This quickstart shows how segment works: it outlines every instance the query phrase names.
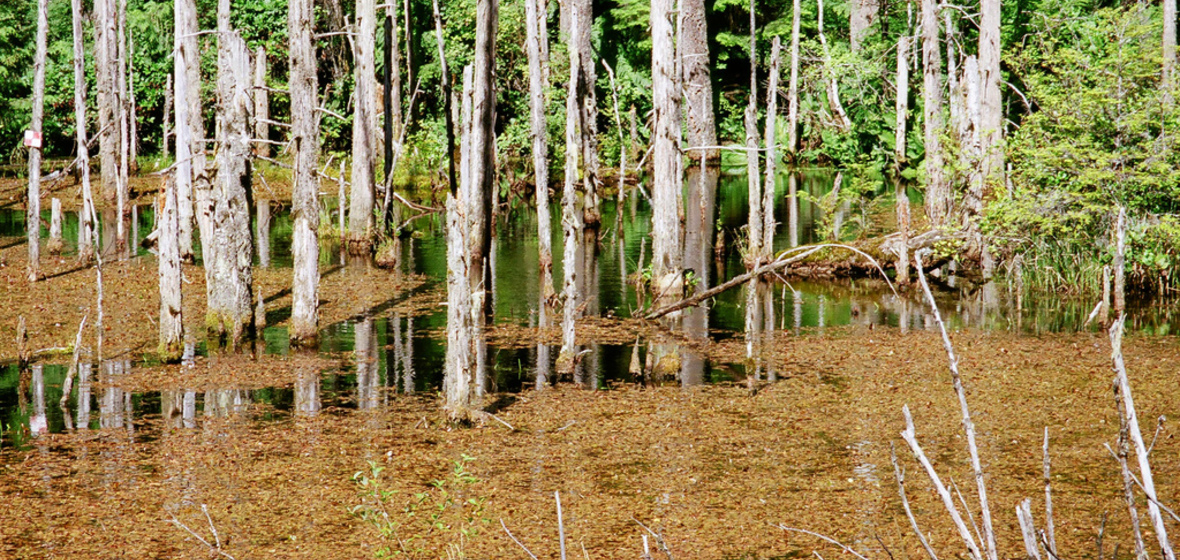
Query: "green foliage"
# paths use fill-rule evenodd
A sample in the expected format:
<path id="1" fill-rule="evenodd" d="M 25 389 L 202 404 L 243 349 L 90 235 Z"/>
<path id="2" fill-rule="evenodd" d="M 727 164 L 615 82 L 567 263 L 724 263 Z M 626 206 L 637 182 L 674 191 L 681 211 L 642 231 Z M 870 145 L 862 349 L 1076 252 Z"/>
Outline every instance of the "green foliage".
<path id="1" fill-rule="evenodd" d="M 384 544 L 376 550 L 376 558 L 466 558 L 465 547 L 480 534 L 481 528 L 491 520 L 484 516 L 487 498 L 475 494 L 474 489 L 482 481 L 466 468 L 475 458 L 464 454 L 452 463 L 450 472 L 445 478 L 433 480 L 427 490 L 405 497 L 388 487 L 381 477 L 385 469 L 373 461 L 369 461 L 369 472 L 358 471 L 352 478 L 362 502 L 349 509 L 352 515 L 377 531 Z"/>
<path id="2" fill-rule="evenodd" d="M 1013 166 L 1012 189 L 988 206 L 983 226 L 1004 254 L 1025 254 L 1028 267 L 1050 265 L 1057 271 L 1076 270 L 1081 263 L 1108 263 L 1113 208 L 1124 205 L 1132 218 L 1128 239 L 1128 270 L 1146 279 L 1170 268 L 1180 249 L 1175 232 L 1175 215 L 1180 209 L 1180 155 L 1176 132 L 1180 119 L 1172 99 L 1177 93 L 1161 86 L 1158 41 L 1159 18 L 1155 8 L 1138 3 L 1127 7 L 1100 9 L 1082 23 L 1072 20 L 1045 20 L 1032 42 L 1012 53 L 1008 62 L 1020 71 L 1030 101 L 1036 109 L 1009 140 L 1009 156 Z M 1067 286 L 1073 280 L 1062 274 L 1045 284 Z"/>

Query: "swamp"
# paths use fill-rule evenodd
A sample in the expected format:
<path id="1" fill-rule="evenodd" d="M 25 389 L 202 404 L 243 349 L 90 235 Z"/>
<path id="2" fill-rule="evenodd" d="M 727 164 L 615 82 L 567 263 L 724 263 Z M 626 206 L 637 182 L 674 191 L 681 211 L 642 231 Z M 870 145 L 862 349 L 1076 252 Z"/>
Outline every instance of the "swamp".
<path id="1" fill-rule="evenodd" d="M 0 505 L 0 558 L 605 559 L 1172 560 L 1180 523 L 1180 297 L 1180 157 L 1175 2 L 1062 2 L 818 0 L 514 0 L 24 0 L 0 4 Z"/>

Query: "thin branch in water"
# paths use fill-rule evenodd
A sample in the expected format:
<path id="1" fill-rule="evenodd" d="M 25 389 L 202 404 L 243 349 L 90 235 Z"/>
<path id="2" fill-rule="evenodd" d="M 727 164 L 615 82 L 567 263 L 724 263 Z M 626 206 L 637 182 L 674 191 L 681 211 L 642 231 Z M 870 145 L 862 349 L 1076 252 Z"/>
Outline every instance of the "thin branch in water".
<path id="1" fill-rule="evenodd" d="M 782 530 L 790 532 L 796 532 L 812 536 L 838 546 L 846 552 L 854 556 L 860 560 L 868 560 L 867 558 L 849 547 L 827 536 L 818 533 L 803 529 L 789 527 L 782 524 L 778 524 L 777 527 Z"/>
<path id="2" fill-rule="evenodd" d="M 517 544 L 523 550 L 534 560 L 538 560 L 537 556 L 534 554 L 514 536 L 506 526 L 506 525 L 501 517 L 500 521 L 502 527 L 511 540 Z"/>
<path id="3" fill-rule="evenodd" d="M 938 560 L 937 555 L 929 544 L 925 536 L 920 529 L 910 507 L 905 490 L 905 474 L 898 462 L 892 441 L 890 444 L 891 458 L 894 468 L 899 491 L 903 507 L 915 533 L 927 554 L 931 560 Z"/>

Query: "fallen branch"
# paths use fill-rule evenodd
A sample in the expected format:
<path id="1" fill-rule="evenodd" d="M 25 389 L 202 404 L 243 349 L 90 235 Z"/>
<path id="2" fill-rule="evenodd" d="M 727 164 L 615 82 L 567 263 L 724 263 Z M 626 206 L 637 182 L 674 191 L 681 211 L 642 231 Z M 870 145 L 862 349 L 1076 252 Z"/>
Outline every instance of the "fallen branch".
<path id="1" fill-rule="evenodd" d="M 500 520 L 502 527 L 511 540 L 519 546 L 534 560 L 538 560 L 537 556 L 534 554 L 524 545 L 511 533 L 502 519 Z"/>
<path id="2" fill-rule="evenodd" d="M 871 261 L 896 295 L 896 289 L 877 260 L 859 249 L 844 244 L 821 244 L 793 248 L 783 252 L 773 261 L 762 265 L 749 272 L 737 276 L 724 283 L 649 313 L 644 318 L 648 320 L 653 320 L 668 314 L 688 307 L 695 306 L 724 292 L 744 284 L 749 281 L 762 275 L 776 271 L 789 265 L 802 260 L 820 250 L 828 248 L 843 248 L 865 257 Z M 787 257 L 794 252 L 799 254 Z"/>
<path id="3" fill-rule="evenodd" d="M 929 544 L 925 536 L 920 529 L 910 507 L 905 490 L 905 475 L 898 462 L 894 448 L 891 441 L 890 449 L 891 453 L 891 458 L 894 468 L 900 496 L 903 507 L 915 533 L 927 554 L 931 560 L 938 560 L 937 555 Z"/>
<path id="4" fill-rule="evenodd" d="M 814 532 L 808 530 L 790 527 L 780 524 L 776 526 L 783 531 L 796 532 L 816 537 L 839 547 L 848 553 L 854 556 L 860 560 L 868 560 L 867 558 L 849 547 L 827 536 Z"/>
<path id="5" fill-rule="evenodd" d="M 59 404 L 62 408 L 67 405 L 72 389 L 73 379 L 77 373 L 80 359 L 83 333 L 87 318 L 85 314 L 79 325 L 78 331 L 75 338 L 73 355 L 71 364 L 68 370 L 62 386 L 62 395 Z"/>

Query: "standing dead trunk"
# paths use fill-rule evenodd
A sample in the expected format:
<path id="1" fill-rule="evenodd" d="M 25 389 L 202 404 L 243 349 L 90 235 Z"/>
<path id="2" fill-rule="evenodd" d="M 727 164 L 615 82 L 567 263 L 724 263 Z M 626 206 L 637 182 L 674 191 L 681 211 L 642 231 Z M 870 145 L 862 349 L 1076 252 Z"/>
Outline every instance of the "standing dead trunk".
<path id="1" fill-rule="evenodd" d="M 1175 87 L 1174 67 L 1176 62 L 1177 22 L 1177 13 L 1176 0 L 1163 0 L 1163 20 L 1162 47 L 1162 83 L 1167 92 L 1166 95 L 1170 98 L 1171 94 L 1169 90 Z"/>
<path id="2" fill-rule="evenodd" d="M 194 261 L 193 240 L 193 223 L 195 218 L 199 227 L 202 249 L 207 249 L 212 233 L 209 225 L 208 182 L 204 149 L 204 125 L 201 106 L 198 31 L 195 0 L 174 0 L 175 51 L 174 60 L 176 177 L 179 225 L 178 229 L 181 260 Z"/>
<path id="3" fill-rule="evenodd" d="M 525 0 L 526 34 L 526 48 L 529 66 L 530 116 L 538 228 L 539 260 L 542 305 L 539 310 L 541 327 L 547 327 L 549 323 L 548 302 L 554 290 L 552 273 L 553 259 L 551 242 L 552 238 L 549 202 L 549 173 L 545 91 L 548 85 L 548 77 L 546 8 L 544 0 Z"/>
<path id="4" fill-rule="evenodd" d="M 36 282 L 40 275 L 39 263 L 40 253 L 40 191 L 42 143 L 42 129 L 45 83 L 45 70 L 47 54 L 48 12 L 48 0 L 38 0 L 37 11 L 36 53 L 34 63 L 34 83 L 31 116 L 31 133 L 28 162 L 29 168 L 26 223 L 28 252 L 28 260 L 27 277 L 30 282 Z"/>
<path id="5" fill-rule="evenodd" d="M 598 227 L 601 220 L 599 176 L 597 141 L 598 136 L 597 123 L 598 115 L 596 89 L 597 76 L 596 72 L 597 66 L 591 43 L 593 24 L 592 0 L 566 0 L 571 6 L 571 14 L 576 13 L 579 23 L 576 34 L 570 27 L 569 43 L 576 43 L 580 59 L 577 76 L 578 126 L 580 133 L 578 140 L 582 151 L 582 166 L 584 195 L 583 202 L 583 218 L 585 225 L 593 228 Z"/>
<path id="6" fill-rule="evenodd" d="M 562 326 L 562 344 L 555 366 L 557 376 L 572 375 L 575 369 L 577 352 L 575 326 L 578 315 L 579 296 L 577 287 L 578 251 L 584 221 L 578 218 L 576 209 L 579 154 L 578 143 L 580 136 L 578 128 L 577 94 L 579 69 L 581 58 L 578 51 L 579 43 L 571 40 L 569 49 L 570 77 L 568 84 L 566 111 L 564 183 L 562 202 L 563 255 Z M 580 12 L 571 12 L 568 24 L 571 36 L 576 35 L 583 23 Z"/>
<path id="7" fill-rule="evenodd" d="M 956 33 L 952 17 L 952 10 L 944 11 L 945 25 L 947 68 L 947 83 L 949 118 L 948 128 L 953 133 L 961 130 L 964 112 L 959 82 L 958 59 L 955 49 L 955 37 Z"/>
<path id="8" fill-rule="evenodd" d="M 376 140 L 376 95 L 375 52 L 376 14 L 374 0 L 356 0 L 356 35 L 354 43 L 354 108 L 352 138 L 351 200 L 349 209 L 348 232 L 349 250 L 354 254 L 368 254 L 371 248 L 374 220 L 373 216 L 375 191 L 374 174 Z"/>
<path id="9" fill-rule="evenodd" d="M 480 313 L 478 305 L 473 302 L 473 278 L 479 274 L 471 267 L 472 260 L 469 253 L 471 223 L 470 191 L 472 187 L 470 166 L 471 138 L 471 93 L 473 68 L 469 65 L 464 71 L 460 126 L 461 162 L 459 192 L 448 196 L 447 205 L 448 222 L 447 243 L 448 296 L 447 343 L 444 384 L 446 399 L 445 407 L 452 418 L 461 419 L 467 416 L 471 403 L 471 386 L 477 374 L 478 362 L 475 354 L 474 325 L 475 315 Z"/>
<path id="10" fill-rule="evenodd" d="M 1116 316 L 1121 316 L 1126 311 L 1125 298 L 1125 251 L 1126 211 L 1124 207 L 1120 206 L 1117 212 L 1115 234 L 1116 253 L 1112 264 L 1114 271 L 1114 312 Z"/>
<path id="11" fill-rule="evenodd" d="M 227 344 L 236 348 L 253 330 L 252 255 L 248 193 L 251 175 L 248 157 L 250 133 L 248 115 L 252 102 L 249 95 L 252 82 L 248 49 L 238 33 L 229 27 L 230 0 L 220 0 L 218 11 L 219 42 L 218 105 L 218 123 L 217 182 L 212 192 L 214 241 L 205 245 L 213 251 L 204 254 L 207 290 L 206 328 L 214 335 L 227 337 Z"/>
<path id="12" fill-rule="evenodd" d="M 164 100 L 162 125 L 161 152 L 164 160 L 167 161 L 169 157 L 169 146 L 168 139 L 172 132 L 170 129 L 171 123 L 171 109 L 173 102 L 173 92 L 172 75 L 170 72 L 166 77 L 166 81 L 164 93 Z"/>
<path id="13" fill-rule="evenodd" d="M 763 224 L 761 196 L 761 174 L 759 161 L 758 138 L 756 119 L 756 110 L 751 102 L 747 107 L 744 114 L 744 120 L 746 136 L 746 145 L 748 188 L 748 203 L 749 213 L 747 227 L 747 252 L 745 260 L 748 270 L 756 267 L 763 253 L 761 246 L 763 239 Z"/>
<path id="14" fill-rule="evenodd" d="M 677 143 L 681 126 L 678 100 L 680 96 L 675 69 L 675 42 L 671 18 L 674 12 L 672 0 L 652 0 L 650 16 L 652 35 L 652 76 L 654 121 L 653 132 L 653 169 L 652 196 L 653 216 L 652 239 L 653 249 L 652 278 L 658 300 L 662 297 L 674 302 L 683 295 L 672 288 L 683 284 L 681 279 L 682 239 L 680 218 L 682 193 L 681 156 Z"/>
<path id="15" fill-rule="evenodd" d="M 776 226 L 774 208 L 776 189 L 778 150 L 777 140 L 778 94 L 779 87 L 781 42 L 779 37 L 775 36 L 772 41 L 771 65 L 767 98 L 766 120 L 765 124 L 766 164 L 765 182 L 763 187 L 762 216 L 764 223 L 762 230 L 763 239 L 760 245 L 762 259 L 768 261 L 773 253 L 773 243 Z"/>
<path id="16" fill-rule="evenodd" d="M 135 96 L 134 45 L 133 38 L 127 30 L 126 54 L 125 54 L 127 69 L 126 73 L 127 79 L 127 117 L 129 133 L 127 161 L 125 167 L 138 171 L 139 138 L 137 113 L 138 109 Z M 121 7 L 126 18 L 126 4 L 125 1 Z"/>
<path id="17" fill-rule="evenodd" d="M 292 112 L 292 147 L 294 155 L 294 167 L 292 252 L 294 256 L 292 290 L 292 312 L 289 336 L 293 344 L 306 346 L 315 344 L 318 332 L 318 289 L 320 277 L 318 268 L 319 246 L 318 240 L 319 212 L 318 192 L 319 122 L 315 109 L 317 85 L 315 41 L 313 37 L 314 15 L 312 0 L 288 0 L 289 58 L 290 75 L 289 84 Z"/>
<path id="18" fill-rule="evenodd" d="M 498 27 L 498 0 L 478 0 L 477 5 L 475 50 L 473 60 L 471 144 L 471 183 L 469 215 L 472 224 L 468 240 L 473 274 L 471 278 L 473 294 L 478 290 L 489 294 L 492 225 L 491 216 L 496 191 L 495 180 L 495 96 L 494 85 L 495 39 Z M 492 302 L 492 297 L 486 297 L 482 300 L 486 305 Z M 476 323 L 482 327 L 483 321 L 481 317 Z M 490 306 L 482 311 L 490 313 Z"/>
<path id="19" fill-rule="evenodd" d="M 47 252 L 52 255 L 60 255 L 64 247 L 64 242 L 62 236 L 62 207 L 60 199 L 55 197 L 51 199 L 51 215 L 49 233 L 49 239 L 47 245 Z"/>
<path id="20" fill-rule="evenodd" d="M 178 242 L 178 228 L 179 224 L 175 181 L 171 173 L 164 178 L 163 203 L 157 225 L 158 275 L 160 303 L 158 353 L 161 361 L 172 362 L 180 360 L 183 349 L 183 331 L 180 258 Z"/>
<path id="21" fill-rule="evenodd" d="M 800 0 L 793 0 L 792 19 L 790 74 L 788 88 L 788 125 L 789 131 L 788 149 L 793 163 L 799 146 L 798 131 L 799 103 L 798 92 L 799 57 L 800 37 Z"/>
<path id="22" fill-rule="evenodd" d="M 940 137 L 942 130 L 941 52 L 940 54 L 938 8 L 935 0 L 922 0 L 921 11 L 921 22 L 923 42 L 922 47 L 924 87 L 924 120 L 925 164 L 927 179 L 925 206 L 927 214 L 933 226 L 944 226 L 949 220 L 952 193 L 949 184 L 944 178 L 943 159 Z"/>
<path id="23" fill-rule="evenodd" d="M 270 157 L 270 147 L 266 141 L 269 137 L 269 91 L 267 87 L 268 64 L 266 51 L 264 47 L 258 46 L 254 55 L 254 63 L 253 88 L 252 93 L 254 102 L 253 109 L 254 125 L 253 138 L 261 141 L 254 144 L 254 153 L 260 157 Z"/>
<path id="24" fill-rule="evenodd" d="M 74 85 L 74 108 L 78 165 L 82 179 L 82 206 L 79 212 L 78 257 L 80 261 L 87 262 L 93 257 L 92 232 L 93 198 L 90 177 L 90 169 L 86 128 L 86 85 L 84 52 L 85 48 L 82 17 L 83 5 L 82 0 L 72 0 L 72 22 Z"/>
<path id="25" fill-rule="evenodd" d="M 983 200 L 987 200 L 994 184 L 1003 184 L 1004 166 L 1003 127 L 1004 118 L 1000 85 L 1001 81 L 1001 0 L 982 0 L 979 34 L 979 67 L 981 92 L 980 101 L 980 136 L 983 153 L 982 175 L 985 182 Z"/>
<path id="26" fill-rule="evenodd" d="M 712 147 L 717 145 L 715 114 L 713 106 L 713 92 L 710 71 L 710 63 L 706 9 L 704 0 L 682 0 L 679 5 L 683 15 L 683 25 L 680 31 L 680 45 L 682 53 L 687 140 L 689 147 L 707 146 Z M 708 161 L 715 162 L 720 160 L 720 150 L 711 148 L 699 153 L 691 153 L 695 159 L 703 154 Z"/>
<path id="27" fill-rule="evenodd" d="M 128 62 L 128 53 L 126 37 L 126 0 L 116 0 L 115 5 L 116 12 L 115 57 L 115 98 L 118 123 L 118 167 L 116 227 L 116 252 L 120 260 L 129 257 L 129 247 L 126 228 L 126 219 L 129 201 L 129 163 L 131 147 L 130 141 L 131 129 L 131 113 L 129 101 L 127 74 Z"/>
<path id="28" fill-rule="evenodd" d="M 105 201 L 114 202 L 118 196 L 120 128 L 116 119 L 118 114 L 117 87 L 117 51 L 116 47 L 117 13 L 114 0 L 94 0 L 94 40 L 99 136 L 99 149 L 102 191 Z"/>
<path id="29" fill-rule="evenodd" d="M 850 50 L 856 52 L 860 50 L 861 42 L 868 33 L 871 27 L 876 22 L 881 5 L 879 0 L 853 0 L 850 12 Z"/>
<path id="30" fill-rule="evenodd" d="M 895 158 L 894 178 L 895 184 L 895 208 L 897 224 L 897 230 L 901 235 L 900 251 L 895 267 L 897 273 L 896 277 L 899 284 L 909 284 L 908 259 L 908 245 L 910 218 L 910 205 L 906 187 L 901 174 L 906 161 L 906 123 L 908 111 L 909 79 L 909 51 L 910 37 L 903 33 L 898 40 L 896 62 L 896 94 L 895 111 L 896 115 L 894 152 Z"/>

